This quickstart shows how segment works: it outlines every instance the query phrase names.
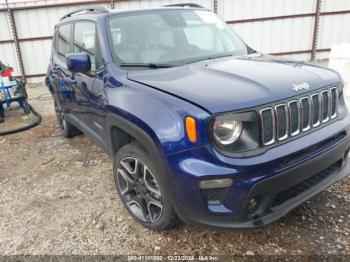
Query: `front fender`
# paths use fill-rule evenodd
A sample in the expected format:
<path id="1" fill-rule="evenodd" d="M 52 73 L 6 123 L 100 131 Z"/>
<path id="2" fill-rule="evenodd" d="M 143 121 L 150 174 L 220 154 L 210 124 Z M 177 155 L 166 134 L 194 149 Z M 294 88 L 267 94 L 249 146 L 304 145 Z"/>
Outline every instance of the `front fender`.
<path id="1" fill-rule="evenodd" d="M 139 134 L 132 135 L 131 129 L 137 129 L 148 136 L 153 143 L 166 155 L 172 154 L 184 150 L 205 145 L 207 143 L 206 126 L 206 121 L 209 115 L 207 112 L 185 101 L 154 89 L 131 81 L 126 85 L 122 85 L 118 87 L 107 88 L 107 92 L 109 100 L 108 111 L 108 121 L 111 122 L 114 117 L 119 119 L 118 122 L 123 122 L 124 125 L 128 123 L 132 125 L 127 132 L 139 140 Z M 196 143 L 192 143 L 188 138 L 185 131 L 185 117 L 190 115 L 197 119 L 198 139 Z M 124 129 L 117 125 L 115 126 Z"/>

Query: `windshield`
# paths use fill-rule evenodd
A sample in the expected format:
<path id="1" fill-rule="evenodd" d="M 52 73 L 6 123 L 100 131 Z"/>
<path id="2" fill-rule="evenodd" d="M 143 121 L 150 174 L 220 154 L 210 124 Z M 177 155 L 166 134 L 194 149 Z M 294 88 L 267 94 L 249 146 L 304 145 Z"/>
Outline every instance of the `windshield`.
<path id="1" fill-rule="evenodd" d="M 174 9 L 170 10 L 160 10 L 144 11 L 112 16 L 108 22 L 109 26 L 111 42 L 111 48 L 114 56 L 119 64 L 132 66 L 145 64 L 162 65 L 179 65 L 212 58 L 235 55 L 236 56 L 244 55 L 248 54 L 248 49 L 245 43 L 235 34 L 233 30 L 213 13 L 205 10 L 185 9 Z"/>

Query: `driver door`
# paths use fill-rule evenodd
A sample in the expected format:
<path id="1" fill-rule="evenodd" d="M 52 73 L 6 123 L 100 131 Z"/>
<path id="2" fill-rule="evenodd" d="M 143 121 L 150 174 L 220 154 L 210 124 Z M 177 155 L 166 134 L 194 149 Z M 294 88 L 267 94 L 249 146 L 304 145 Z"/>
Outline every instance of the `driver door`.
<path id="1" fill-rule="evenodd" d="M 73 46 L 73 53 L 85 53 L 89 55 L 91 63 L 91 68 L 90 72 L 84 73 L 75 73 L 73 77 L 74 79 L 74 89 L 76 97 L 76 101 L 78 110 L 78 117 L 83 130 L 87 135 L 92 136 L 93 139 L 103 147 L 105 146 L 104 131 L 104 121 L 105 110 L 107 103 L 107 99 L 104 88 L 103 81 L 104 67 L 103 62 L 99 60 L 99 48 L 98 35 L 95 22 L 91 21 L 78 21 L 74 23 Z"/>

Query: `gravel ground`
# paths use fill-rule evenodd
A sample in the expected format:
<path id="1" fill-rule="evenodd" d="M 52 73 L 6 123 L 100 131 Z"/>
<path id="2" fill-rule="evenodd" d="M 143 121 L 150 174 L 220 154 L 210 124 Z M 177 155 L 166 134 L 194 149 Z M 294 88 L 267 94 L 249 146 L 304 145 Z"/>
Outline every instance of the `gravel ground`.
<path id="1" fill-rule="evenodd" d="M 113 182 L 111 161 L 106 155 L 84 136 L 79 136 L 73 139 L 64 139 L 60 134 L 53 114 L 52 103 L 43 87 L 28 88 L 32 105 L 44 114 L 42 124 L 34 129 L 18 134 L 0 138 L 0 254 L 5 255 L 35 254 L 40 255 L 76 254 L 129 255 L 149 255 L 153 254 L 172 255 L 308 255 L 350 254 L 350 178 L 343 180 L 293 211 L 282 219 L 261 229 L 249 231 L 223 231 L 218 232 L 202 228 L 183 225 L 175 229 L 160 233 L 147 230 L 129 218 L 116 193 Z M 13 116 L 23 120 L 21 113 L 13 111 Z"/>

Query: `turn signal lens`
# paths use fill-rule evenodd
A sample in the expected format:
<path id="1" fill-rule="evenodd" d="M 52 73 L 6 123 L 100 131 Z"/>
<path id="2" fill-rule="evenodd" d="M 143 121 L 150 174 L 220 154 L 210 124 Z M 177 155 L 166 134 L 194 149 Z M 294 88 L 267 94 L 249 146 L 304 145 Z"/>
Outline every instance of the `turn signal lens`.
<path id="1" fill-rule="evenodd" d="M 197 141 L 196 121 L 195 120 L 193 117 L 187 116 L 186 119 L 185 123 L 186 125 L 186 129 L 187 135 L 190 141 L 194 143 L 195 142 Z"/>
<path id="2" fill-rule="evenodd" d="M 223 188 L 230 187 L 232 184 L 233 180 L 230 178 L 226 178 L 222 179 L 206 180 L 200 181 L 199 186 L 200 184 L 200 188 L 205 189 L 210 189 Z"/>

